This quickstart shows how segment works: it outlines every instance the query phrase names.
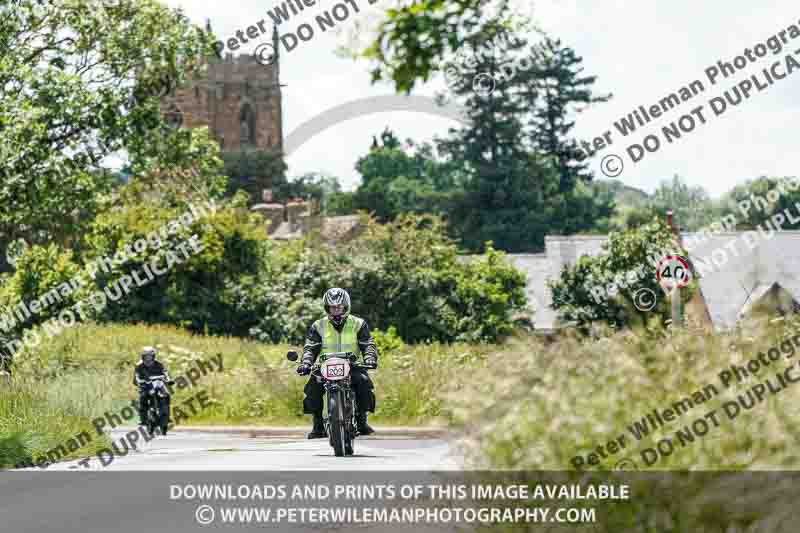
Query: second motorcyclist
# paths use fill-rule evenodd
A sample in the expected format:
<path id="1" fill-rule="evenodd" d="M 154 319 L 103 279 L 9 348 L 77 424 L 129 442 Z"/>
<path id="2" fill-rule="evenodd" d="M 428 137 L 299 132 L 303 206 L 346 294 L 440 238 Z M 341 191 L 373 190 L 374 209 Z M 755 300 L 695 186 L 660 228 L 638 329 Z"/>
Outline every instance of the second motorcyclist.
<path id="1" fill-rule="evenodd" d="M 153 347 L 147 346 L 142 349 L 140 356 L 141 360 L 134 369 L 133 384 L 139 388 L 139 409 L 140 425 L 146 426 L 146 413 L 149 391 L 147 387 L 148 383 L 148 379 L 152 376 L 165 375 L 165 382 L 170 382 L 169 374 L 163 364 L 156 360 L 157 350 Z M 167 402 L 169 402 L 169 397 L 166 398 Z"/>

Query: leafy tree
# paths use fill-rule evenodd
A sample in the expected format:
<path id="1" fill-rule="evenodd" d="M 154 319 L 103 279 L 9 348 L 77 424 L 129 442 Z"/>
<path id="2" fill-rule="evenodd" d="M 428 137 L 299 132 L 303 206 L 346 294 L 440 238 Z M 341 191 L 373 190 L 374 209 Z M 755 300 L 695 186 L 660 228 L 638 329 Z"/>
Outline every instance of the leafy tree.
<path id="1" fill-rule="evenodd" d="M 701 186 L 690 186 L 676 174 L 671 181 L 663 180 L 652 196 L 651 204 L 661 215 L 668 210 L 672 210 L 677 223 L 682 230 L 694 231 L 711 223 L 716 219 L 718 212 L 707 191 Z"/>
<path id="2" fill-rule="evenodd" d="M 120 0 L 112 3 L 95 0 L 19 0 L 1 9 L 0 42 L 4 51 L 0 66 L 0 189 L 0 200 L 5 207 L 0 214 L 0 233 L 6 242 L 22 237 L 35 243 L 57 238 L 66 244 L 70 236 L 79 233 L 96 209 L 96 202 L 113 184 L 114 178 L 99 166 L 104 158 L 121 150 L 141 149 L 145 138 L 163 125 L 157 99 L 165 82 L 178 84 L 199 68 L 197 58 L 212 51 L 211 37 L 194 27 L 183 13 L 169 9 L 152 0 Z"/>
<path id="3" fill-rule="evenodd" d="M 376 136 L 373 136 L 373 140 L 372 149 L 384 148 L 391 149 L 397 149 L 401 148 L 402 143 L 388 127 L 381 133 L 381 140 L 379 144 Z"/>
<path id="4" fill-rule="evenodd" d="M 618 208 L 616 214 L 613 218 L 611 225 L 614 230 L 619 231 L 636 228 L 649 223 L 664 216 L 664 212 L 659 210 L 651 204 L 636 207 L 624 206 Z"/>
<path id="5" fill-rule="evenodd" d="M 404 146 L 388 128 L 382 133 L 380 144 L 375 136 L 369 153 L 357 162 L 356 167 L 363 181 L 353 196 L 353 207 L 373 213 L 379 220 L 386 221 L 393 219 L 402 213 L 421 213 L 444 214 L 448 212 L 451 201 L 461 188 L 460 174 L 451 161 L 442 161 L 430 143 L 416 145 L 409 139 Z"/>
<path id="6" fill-rule="evenodd" d="M 189 199 L 210 198 L 221 199 L 229 185 L 228 177 L 224 173 L 224 163 L 220 157 L 219 146 L 210 136 L 208 127 L 187 130 L 181 130 L 178 135 L 183 138 L 180 156 L 171 159 L 161 158 L 140 160 L 128 166 L 128 171 L 132 173 L 128 180 L 139 185 L 142 189 L 146 189 L 162 201 L 177 205 L 185 203 Z"/>
<path id="7" fill-rule="evenodd" d="M 16 269 L 0 287 L 0 355 L 12 356 L 14 351 L 12 341 L 23 338 L 23 333 L 27 330 L 57 316 L 62 310 L 71 306 L 89 293 L 79 287 L 77 291 L 68 283 L 74 279 L 78 279 L 82 273 L 72 251 L 62 249 L 57 245 L 53 243 L 46 245 L 34 245 L 24 249 L 16 259 Z M 22 301 L 30 312 L 24 311 L 22 307 L 18 307 Z M 31 306 L 33 301 L 40 301 L 39 305 Z M 35 337 L 31 337 L 31 342 L 36 342 Z"/>
<path id="8" fill-rule="evenodd" d="M 563 194 L 554 194 L 549 197 L 546 207 L 547 218 L 549 222 L 549 234 L 567 235 L 579 233 L 605 234 L 609 232 L 612 227 L 612 222 L 615 211 L 614 198 L 611 192 L 594 189 L 588 184 L 581 182 L 577 182 L 570 191 Z"/>
<path id="9" fill-rule="evenodd" d="M 690 186 L 679 176 L 675 175 L 672 180 L 665 180 L 661 182 L 655 192 L 641 202 L 638 198 L 621 207 L 612 225 L 619 229 L 632 228 L 648 223 L 657 218 L 662 218 L 668 210 L 672 210 L 677 224 L 682 231 L 697 231 L 718 219 L 722 212 L 702 186 Z"/>
<path id="10" fill-rule="evenodd" d="M 721 206 L 720 210 L 722 215 L 735 215 L 737 222 L 737 230 L 751 230 L 763 224 L 773 216 L 786 210 L 797 218 L 798 205 L 800 205 L 800 181 L 796 178 L 783 179 L 779 178 L 761 177 L 733 188 L 721 201 Z M 785 230 L 795 230 L 800 229 L 800 222 L 793 221 L 786 217 L 785 221 L 780 227 Z"/>
<path id="11" fill-rule="evenodd" d="M 457 51 L 476 34 L 492 38 L 503 29 L 512 25 L 513 19 L 508 0 L 415 0 L 387 11 L 385 20 L 380 24 L 376 37 L 370 46 L 359 54 L 373 63 L 372 77 L 374 82 L 390 79 L 398 92 L 410 92 L 419 80 L 427 81 L 433 73 L 440 69 L 449 55 Z"/>

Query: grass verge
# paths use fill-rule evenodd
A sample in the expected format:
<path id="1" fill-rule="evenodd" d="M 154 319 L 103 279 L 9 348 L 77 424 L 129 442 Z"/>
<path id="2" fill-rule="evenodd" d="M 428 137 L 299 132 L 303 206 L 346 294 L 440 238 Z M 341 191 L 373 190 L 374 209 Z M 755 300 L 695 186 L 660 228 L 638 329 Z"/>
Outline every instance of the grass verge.
<path id="1" fill-rule="evenodd" d="M 222 355 L 223 369 L 198 376 L 193 387 L 181 388 L 179 382 L 172 400 L 173 420 L 182 426 L 201 425 L 257 425 L 304 426 L 310 424 L 310 417 L 302 413 L 303 388 L 306 380 L 294 372 L 295 365 L 284 358 L 290 345 L 271 345 L 239 338 L 193 335 L 174 327 L 166 326 L 82 324 L 44 341 L 33 350 L 17 355 L 12 383 L 0 388 L 0 465 L 7 467 L 18 463 L 20 457 L 35 459 L 87 428 L 96 437 L 90 445 L 64 454 L 63 458 L 82 458 L 109 444 L 94 430 L 93 421 L 106 417 L 105 427 L 109 428 L 116 414 L 127 424 L 136 424 L 137 417 L 124 418 L 125 409 L 137 395 L 131 378 L 142 345 L 156 345 L 160 351 L 159 359 L 165 364 L 173 377 L 185 376 L 201 362 Z M 370 421 L 380 425 L 439 425 L 448 423 L 450 415 L 443 401 L 443 391 L 450 386 L 459 368 L 483 368 L 490 347 L 464 344 L 443 345 L 439 344 L 405 345 L 391 334 L 375 333 L 380 352 L 380 368 L 370 373 L 376 386 L 377 408 Z M 206 406 L 202 408 L 195 398 L 199 392 L 205 394 Z"/>

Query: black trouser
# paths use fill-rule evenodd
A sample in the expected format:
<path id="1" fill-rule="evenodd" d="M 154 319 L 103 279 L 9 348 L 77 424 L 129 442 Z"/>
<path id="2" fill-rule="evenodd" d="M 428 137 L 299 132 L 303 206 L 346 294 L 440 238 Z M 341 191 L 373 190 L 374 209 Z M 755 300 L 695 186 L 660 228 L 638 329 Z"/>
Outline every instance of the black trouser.
<path id="1" fill-rule="evenodd" d="M 375 396 L 373 392 L 374 386 L 366 371 L 362 369 L 354 368 L 351 371 L 351 384 L 354 391 L 358 408 L 361 413 L 370 412 L 374 412 L 375 406 Z M 316 377 L 312 375 L 304 388 L 305 396 L 303 403 L 304 413 L 308 414 L 321 413 L 323 409 L 323 401 L 324 389 L 321 383 L 318 382 Z"/>

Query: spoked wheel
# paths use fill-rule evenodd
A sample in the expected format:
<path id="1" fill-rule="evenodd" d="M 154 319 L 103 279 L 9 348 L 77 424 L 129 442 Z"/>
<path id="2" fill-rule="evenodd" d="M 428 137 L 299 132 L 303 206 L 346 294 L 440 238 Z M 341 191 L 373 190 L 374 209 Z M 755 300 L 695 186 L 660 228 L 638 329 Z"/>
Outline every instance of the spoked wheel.
<path id="1" fill-rule="evenodd" d="M 149 434 L 154 434 L 156 429 L 158 426 L 158 418 L 157 413 L 153 408 L 148 408 L 147 415 L 147 429 Z"/>
<path id="2" fill-rule="evenodd" d="M 329 418 L 329 432 L 331 444 L 337 457 L 345 456 L 346 451 L 346 443 L 349 439 L 348 438 L 344 413 L 344 408 L 341 391 L 336 391 L 329 394 L 328 402 Z"/>

